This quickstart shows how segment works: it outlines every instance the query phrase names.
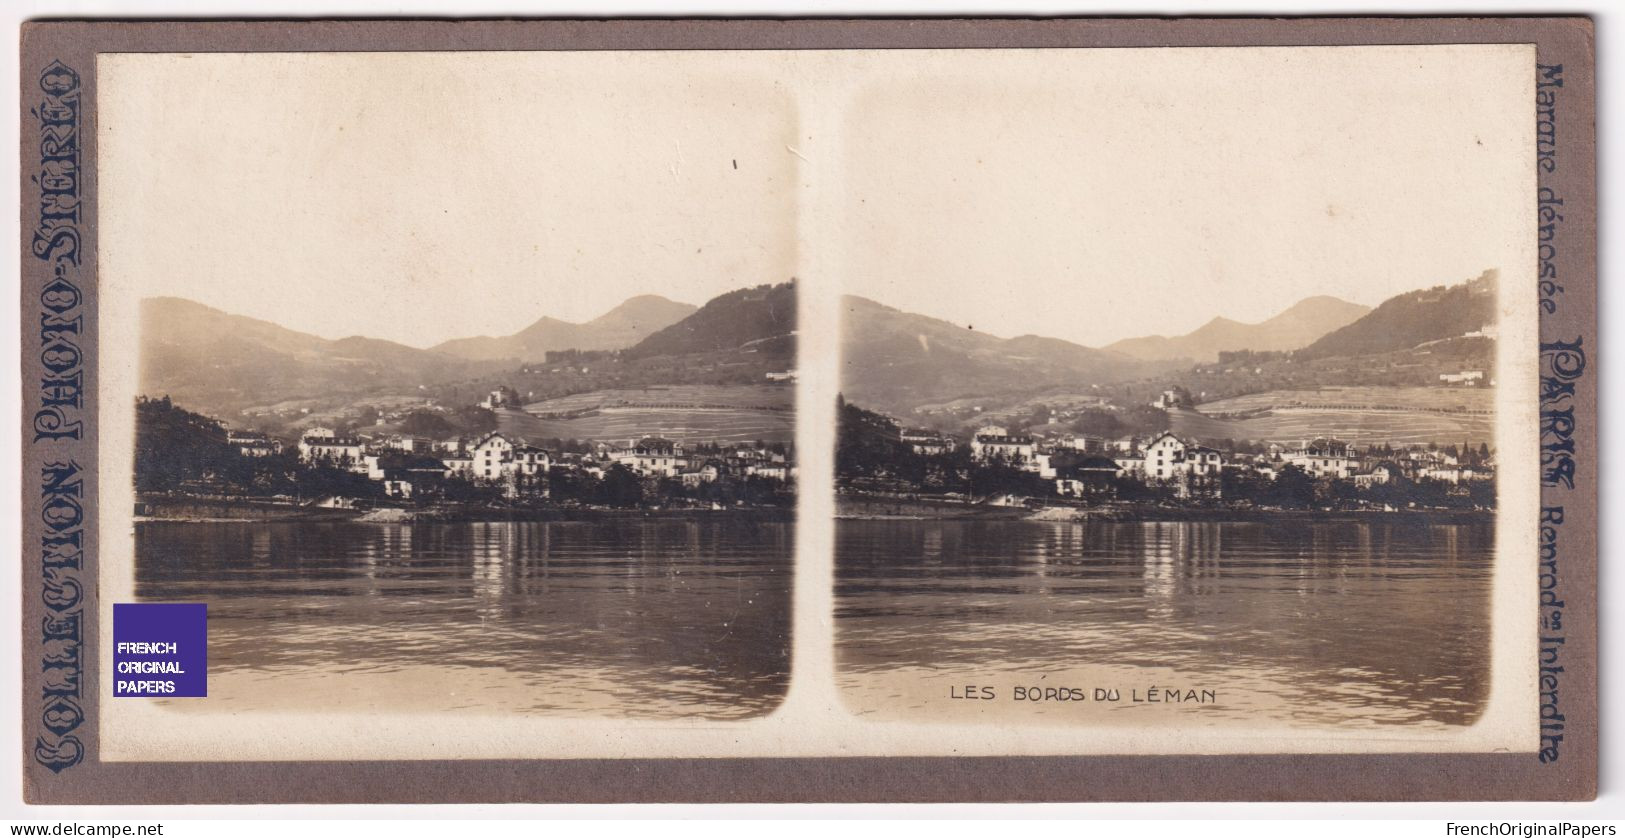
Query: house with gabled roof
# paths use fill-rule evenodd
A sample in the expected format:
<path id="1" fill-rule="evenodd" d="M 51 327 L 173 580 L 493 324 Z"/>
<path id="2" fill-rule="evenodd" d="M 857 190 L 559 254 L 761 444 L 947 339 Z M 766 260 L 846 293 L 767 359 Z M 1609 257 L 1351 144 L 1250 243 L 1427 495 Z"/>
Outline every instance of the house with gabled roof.
<path id="1" fill-rule="evenodd" d="M 1306 441 L 1297 449 L 1283 455 L 1283 461 L 1296 466 L 1312 476 L 1346 479 L 1353 477 L 1360 468 L 1361 458 L 1350 443 L 1333 438 L 1324 437 Z"/>
<path id="2" fill-rule="evenodd" d="M 668 439 L 653 436 L 631 441 L 626 448 L 613 450 L 608 453 L 609 460 L 624 466 L 640 476 L 678 477 L 689 464 L 689 460 L 680 444 Z"/>
<path id="3" fill-rule="evenodd" d="M 970 446 L 972 458 L 979 462 L 1001 461 L 1010 465 L 1022 467 L 1035 463 L 1037 454 L 1036 442 L 1031 436 L 1011 434 L 1005 427 L 990 425 L 982 428 L 972 435 Z"/>

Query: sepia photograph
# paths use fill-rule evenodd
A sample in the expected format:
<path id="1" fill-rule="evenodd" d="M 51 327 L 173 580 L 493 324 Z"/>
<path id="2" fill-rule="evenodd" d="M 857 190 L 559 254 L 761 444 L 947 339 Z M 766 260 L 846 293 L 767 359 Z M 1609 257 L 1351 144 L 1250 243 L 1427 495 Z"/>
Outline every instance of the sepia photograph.
<path id="1" fill-rule="evenodd" d="M 133 338 L 131 467 L 134 601 L 208 603 L 208 697 L 172 699 L 167 709 L 187 713 L 400 711 L 668 719 L 742 719 L 771 713 L 788 690 L 795 483 L 796 292 L 784 232 L 793 222 L 780 152 L 788 114 L 770 91 L 696 89 L 642 75 L 612 79 L 516 74 L 460 56 L 112 56 L 103 60 L 102 179 L 108 204 L 102 276 L 134 309 L 104 308 Z"/>
<path id="2" fill-rule="evenodd" d="M 843 281 L 836 501 L 838 681 L 846 707 L 865 718 L 1026 723 L 1364 730 L 1466 730 L 1483 717 L 1495 679 L 1492 588 L 1508 561 L 1498 549 L 1498 522 L 1530 527 L 1527 505 L 1503 498 L 1507 440 L 1505 358 L 1531 339 L 1521 316 L 1525 269 L 1533 132 L 1504 114 L 1533 78 L 1527 58 L 1511 48 L 1477 54 L 1503 88 L 1425 49 L 1163 54 L 1134 63 L 1143 73 L 1004 87 L 923 80 L 900 102 L 871 102 L 849 177 L 855 188 Z"/>

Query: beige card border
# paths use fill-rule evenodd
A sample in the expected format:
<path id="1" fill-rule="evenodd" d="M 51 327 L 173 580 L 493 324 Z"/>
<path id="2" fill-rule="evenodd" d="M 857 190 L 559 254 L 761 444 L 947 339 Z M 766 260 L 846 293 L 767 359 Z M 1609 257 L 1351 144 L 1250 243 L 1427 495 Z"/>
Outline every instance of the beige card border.
<path id="1" fill-rule="evenodd" d="M 22 48 L 24 475 L 40 480 L 24 493 L 23 678 L 25 788 L 31 802 L 1003 800 L 1176 799 L 1579 799 L 1594 796 L 1596 768 L 1594 371 L 1575 370 L 1575 352 L 1548 352 L 1541 367 L 1550 382 L 1576 384 L 1575 393 L 1553 392 L 1546 409 L 1574 409 L 1575 429 L 1542 438 L 1553 464 L 1574 464 L 1573 486 L 1547 486 L 1542 503 L 1565 507 L 1556 537 L 1563 620 L 1558 709 L 1566 717 L 1559 759 L 1545 762 L 1530 754 L 1194 757 L 866 758 L 230 763 L 110 763 L 97 760 L 98 631 L 96 577 L 96 398 L 53 405 L 45 379 L 80 377 L 84 394 L 96 393 L 94 57 L 97 52 L 190 51 L 640 49 L 799 49 L 1190 46 L 1536 42 L 1539 65 L 1564 64 L 1563 87 L 1536 88 L 1556 95 L 1557 137 L 1538 177 L 1563 210 L 1541 220 L 1553 236 L 1540 261 L 1558 273 L 1553 286 L 1542 290 L 1542 341 L 1583 341 L 1595 356 L 1594 108 L 1590 20 L 1582 18 L 1386 19 L 687 21 L 343 21 L 255 23 L 38 23 L 25 26 Z"/>

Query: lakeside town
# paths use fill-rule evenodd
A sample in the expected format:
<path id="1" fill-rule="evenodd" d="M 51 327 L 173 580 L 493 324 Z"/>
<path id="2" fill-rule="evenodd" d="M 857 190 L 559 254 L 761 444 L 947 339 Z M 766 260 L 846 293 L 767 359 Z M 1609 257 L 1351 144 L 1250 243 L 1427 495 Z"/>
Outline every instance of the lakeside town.
<path id="1" fill-rule="evenodd" d="M 1005 510 L 1056 518 L 1083 515 L 1178 517 L 1206 510 L 1227 512 L 1305 510 L 1324 512 L 1494 511 L 1496 462 L 1489 443 L 1427 444 L 1356 443 L 1327 434 L 1289 444 L 1243 440 L 1203 441 L 1168 430 L 1168 415 L 1190 398 L 1183 390 L 1173 389 L 1135 411 L 1134 416 L 1151 429 L 1111 436 L 1077 432 L 1045 415 L 1037 428 L 988 423 L 962 433 L 908 426 L 897 418 L 842 402 L 837 471 L 841 513 L 846 517 L 948 517 Z M 1118 405 L 1093 405 L 1086 413 L 1120 424 Z"/>
<path id="2" fill-rule="evenodd" d="M 375 521 L 587 518 L 607 514 L 693 515 L 750 511 L 755 518 L 785 518 L 795 504 L 796 460 L 793 452 L 796 299 L 793 281 L 728 290 L 697 306 L 652 295 L 632 296 L 596 319 L 577 324 L 544 316 L 516 334 L 453 339 L 422 349 L 365 337 L 327 339 L 175 297 L 143 301 L 142 396 L 137 399 L 134 474 L 139 516 L 176 519 L 360 518 Z"/>
<path id="3" fill-rule="evenodd" d="M 1371 514 L 1419 512 L 1468 515 L 1492 515 L 1496 507 L 1495 423 L 1498 272 L 1491 268 L 1466 281 L 1401 292 L 1371 307 L 1320 294 L 1306 297 L 1265 321 L 1247 324 L 1220 316 L 1184 335 L 1148 335 L 1094 348 L 1043 337 L 1001 338 L 961 324 L 916 315 L 872 301 L 849 297 L 849 361 L 843 380 L 836 470 L 839 514 L 849 518 L 995 516 L 1166 518 L 1252 517 L 1285 512 Z"/>
<path id="4" fill-rule="evenodd" d="M 535 439 L 496 427 L 498 412 L 519 413 L 517 392 L 502 385 L 479 403 L 458 412 L 484 430 L 441 437 L 386 429 L 403 425 L 450 427 L 422 408 L 402 416 L 378 415 L 372 427 L 311 425 L 286 438 L 259 431 L 231 428 L 219 420 L 183 409 L 166 398 L 138 401 L 136 481 L 140 514 L 180 517 L 244 514 L 257 517 L 360 514 L 371 520 L 406 520 L 417 517 L 462 518 L 611 510 L 680 511 L 792 508 L 796 468 L 790 445 L 782 442 L 681 441 L 650 434 L 615 440 Z"/>

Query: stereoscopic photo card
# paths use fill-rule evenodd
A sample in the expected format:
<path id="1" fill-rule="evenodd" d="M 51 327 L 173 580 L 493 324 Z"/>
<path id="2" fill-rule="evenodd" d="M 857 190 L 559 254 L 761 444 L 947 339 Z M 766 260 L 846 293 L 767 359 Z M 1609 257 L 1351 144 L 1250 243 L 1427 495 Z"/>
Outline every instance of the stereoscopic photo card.
<path id="1" fill-rule="evenodd" d="M 28 24 L 22 39 L 23 692 L 26 796 L 37 803 L 773 801 L 1590 799 L 1597 769 L 1595 167 L 1591 22 L 1582 18 L 1233 20 L 378 21 Z"/>

